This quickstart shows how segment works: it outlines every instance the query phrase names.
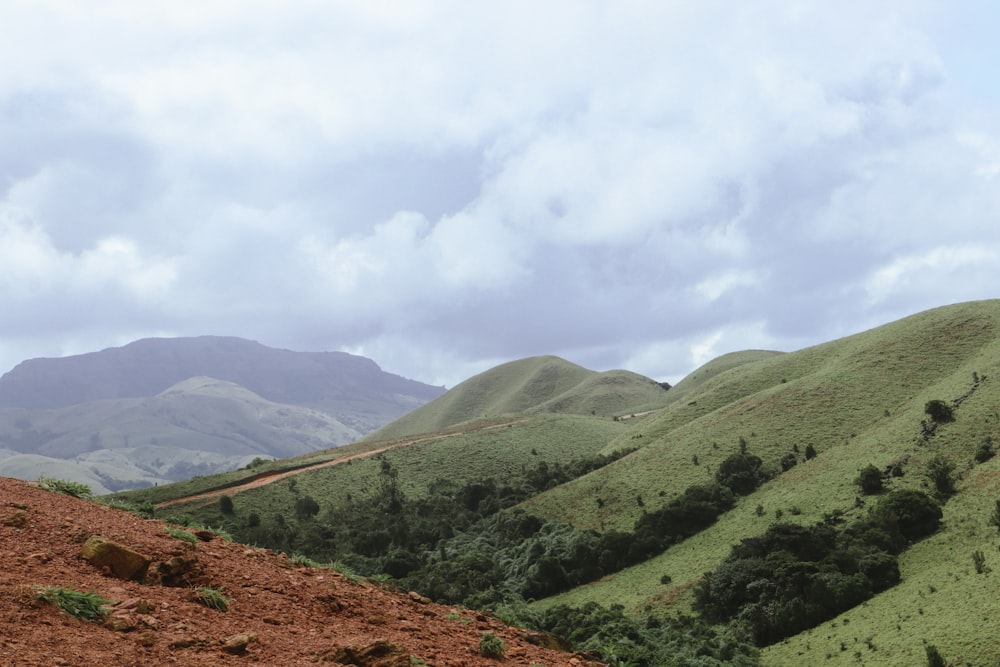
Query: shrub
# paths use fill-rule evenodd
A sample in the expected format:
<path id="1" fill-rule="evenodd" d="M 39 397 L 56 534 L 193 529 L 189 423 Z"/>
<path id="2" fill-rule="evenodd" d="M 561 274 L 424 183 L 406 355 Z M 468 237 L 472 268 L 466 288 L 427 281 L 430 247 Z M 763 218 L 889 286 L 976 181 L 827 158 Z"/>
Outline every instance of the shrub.
<path id="1" fill-rule="evenodd" d="M 227 495 L 224 495 L 219 498 L 219 504 L 220 512 L 225 515 L 230 515 L 234 514 L 234 505 L 233 501 L 231 497 Z"/>
<path id="2" fill-rule="evenodd" d="M 726 458 L 720 465 L 716 473 L 716 479 L 719 484 L 729 488 L 735 495 L 747 495 L 751 493 L 766 480 L 766 476 L 762 469 L 762 460 L 756 456 L 742 451 Z"/>
<path id="3" fill-rule="evenodd" d="M 505 654 L 505 647 L 503 641 L 491 633 L 485 633 L 481 638 L 479 645 L 479 651 L 481 656 L 498 659 L 503 659 Z"/>
<path id="4" fill-rule="evenodd" d="M 975 460 L 979 463 L 983 463 L 992 458 L 995 454 L 995 450 L 993 446 L 991 437 L 987 436 L 981 440 L 974 454 Z"/>
<path id="5" fill-rule="evenodd" d="M 817 454 L 816 450 L 812 444 L 806 446 L 804 453 L 806 459 L 809 460 L 813 459 Z"/>
<path id="6" fill-rule="evenodd" d="M 94 496 L 92 490 L 88 485 L 76 482 L 45 477 L 38 478 L 38 487 L 50 491 L 83 499 L 90 499 Z"/>
<path id="7" fill-rule="evenodd" d="M 990 568 L 985 564 L 985 556 L 982 550 L 976 550 L 972 552 L 972 557 L 974 564 L 975 570 L 977 574 L 983 574 L 989 572 Z"/>
<path id="8" fill-rule="evenodd" d="M 103 620 L 111 611 L 104 606 L 113 603 L 93 592 L 84 593 L 68 588 L 52 586 L 40 588 L 37 594 L 38 599 L 53 604 L 66 613 L 75 618 L 82 620 Z"/>
<path id="9" fill-rule="evenodd" d="M 866 495 L 877 494 L 883 490 L 883 483 L 881 473 L 874 465 L 870 464 L 861 470 L 858 477 L 855 482 L 861 489 L 862 493 Z"/>
<path id="10" fill-rule="evenodd" d="M 308 495 L 296 499 L 295 504 L 295 514 L 300 519 L 308 519 L 318 514 L 320 510 L 320 506 L 315 499 Z"/>
<path id="11" fill-rule="evenodd" d="M 952 474 L 955 468 L 954 464 L 942 455 L 938 454 L 928 462 L 927 467 L 926 475 L 940 496 L 946 497 L 951 495 L 955 492 L 954 481 Z"/>
<path id="12" fill-rule="evenodd" d="M 782 471 L 787 471 L 794 467 L 798 463 L 797 458 L 794 453 L 789 453 L 782 456 L 779 463 L 781 467 Z"/>
<path id="13" fill-rule="evenodd" d="M 953 408 L 945 402 L 940 400 L 936 400 L 927 401 L 924 412 L 929 415 L 933 421 L 940 423 L 953 422 L 954 418 Z"/>
<path id="14" fill-rule="evenodd" d="M 946 662 L 934 644 L 925 644 L 925 651 L 927 659 L 927 663 L 928 667 L 946 667 Z"/>

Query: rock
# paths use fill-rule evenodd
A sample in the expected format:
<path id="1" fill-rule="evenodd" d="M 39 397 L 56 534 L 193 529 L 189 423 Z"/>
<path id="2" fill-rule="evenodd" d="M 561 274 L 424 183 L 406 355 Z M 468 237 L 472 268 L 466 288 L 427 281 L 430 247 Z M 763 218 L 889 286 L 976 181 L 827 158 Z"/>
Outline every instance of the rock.
<path id="1" fill-rule="evenodd" d="M 414 591 L 410 591 L 407 596 L 412 600 L 420 604 L 428 604 L 432 601 L 430 599 Z"/>
<path id="2" fill-rule="evenodd" d="M 222 648 L 225 652 L 236 655 L 241 655 L 245 653 L 249 644 L 257 641 L 257 635 L 253 633 L 239 633 L 226 638 L 223 642 Z"/>
<path id="3" fill-rule="evenodd" d="M 81 557 L 99 568 L 106 568 L 116 577 L 127 580 L 140 580 L 145 576 L 150 564 L 151 559 L 125 546 L 98 536 L 90 536 L 81 547 Z"/>
<path id="4" fill-rule="evenodd" d="M 551 633 L 540 631 L 519 630 L 517 633 L 520 638 L 529 643 L 544 648 L 566 652 L 572 652 L 576 649 L 571 642 L 560 636 Z"/>
<path id="5" fill-rule="evenodd" d="M 168 587 L 180 587 L 196 585 L 203 575 L 202 568 L 196 557 L 176 556 L 164 562 L 156 562 L 150 565 L 145 583 L 153 585 L 160 585 Z"/>
<path id="6" fill-rule="evenodd" d="M 409 652 L 405 648 L 385 641 L 380 640 L 366 646 L 360 647 L 341 647 L 330 650 L 322 656 L 322 662 L 331 662 L 360 667 L 407 667 L 411 665 Z"/>
<path id="7" fill-rule="evenodd" d="M 2 519 L 0 519 L 0 524 L 10 527 L 19 528 L 24 528 L 27 524 L 27 517 L 24 511 L 17 511 L 6 516 Z"/>

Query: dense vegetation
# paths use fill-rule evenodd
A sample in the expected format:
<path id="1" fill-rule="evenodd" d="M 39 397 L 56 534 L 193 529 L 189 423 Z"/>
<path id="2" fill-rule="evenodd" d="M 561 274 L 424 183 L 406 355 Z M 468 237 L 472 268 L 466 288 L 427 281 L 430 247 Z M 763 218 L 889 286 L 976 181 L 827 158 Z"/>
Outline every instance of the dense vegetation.
<path id="1" fill-rule="evenodd" d="M 919 491 L 901 490 L 892 492 L 882 499 L 868 516 L 842 528 L 835 527 L 836 518 L 810 526 L 781 523 L 772 525 L 762 536 L 746 539 L 733 548 L 729 556 L 696 587 L 695 607 L 710 622 L 731 622 L 743 626 L 757 644 L 766 645 L 816 625 L 900 582 L 900 573 L 896 556 L 912 541 L 926 536 L 936 531 L 942 515 L 941 509 L 930 497 Z"/>

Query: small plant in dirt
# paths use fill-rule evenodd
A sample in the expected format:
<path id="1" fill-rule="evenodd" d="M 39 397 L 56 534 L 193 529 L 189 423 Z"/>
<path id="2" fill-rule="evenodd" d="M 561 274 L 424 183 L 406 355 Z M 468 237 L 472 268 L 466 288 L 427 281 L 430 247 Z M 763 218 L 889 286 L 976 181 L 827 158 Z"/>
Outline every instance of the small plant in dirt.
<path id="1" fill-rule="evenodd" d="M 111 600 L 106 599 L 94 592 L 83 593 L 70 588 L 51 586 L 39 588 L 37 595 L 38 599 L 55 605 L 60 609 L 71 616 L 80 620 L 95 621 L 103 620 L 110 612 L 105 605 L 113 604 Z"/>
<path id="2" fill-rule="evenodd" d="M 92 489 L 88 485 L 71 481 L 44 477 L 40 477 L 37 483 L 39 488 L 50 491 L 83 499 L 91 499 L 93 495 Z"/>
<path id="3" fill-rule="evenodd" d="M 503 659 L 505 654 L 505 647 L 503 641 L 491 633 L 485 633 L 481 638 L 479 645 L 479 651 L 481 656 L 497 659 Z"/>
<path id="4" fill-rule="evenodd" d="M 183 529 L 170 526 L 165 526 L 165 531 L 173 537 L 193 545 L 197 543 L 197 537 L 192 533 Z"/>
<path id="5" fill-rule="evenodd" d="M 219 590 L 209 587 L 193 587 L 192 597 L 195 601 L 208 607 L 223 612 L 229 611 L 230 606 L 230 599 Z"/>

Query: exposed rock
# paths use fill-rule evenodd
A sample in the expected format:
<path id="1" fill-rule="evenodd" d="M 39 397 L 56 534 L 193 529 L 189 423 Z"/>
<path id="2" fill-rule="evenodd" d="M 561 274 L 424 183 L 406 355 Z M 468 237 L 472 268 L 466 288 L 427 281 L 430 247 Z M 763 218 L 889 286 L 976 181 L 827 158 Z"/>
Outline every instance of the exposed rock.
<path id="1" fill-rule="evenodd" d="M 140 580 L 145 576 L 150 564 L 150 558 L 130 548 L 99 536 L 92 536 L 83 543 L 81 550 L 81 557 L 99 568 L 105 568 L 116 577 L 127 580 Z"/>
<path id="2" fill-rule="evenodd" d="M 244 632 L 233 635 L 224 640 L 222 648 L 225 652 L 236 655 L 241 655 L 245 653 L 249 644 L 257 641 L 257 635 L 253 633 L 248 633 Z"/>
<path id="3" fill-rule="evenodd" d="M 0 519 L 0 524 L 10 527 L 19 528 L 24 528 L 27 524 L 27 517 L 24 511 L 16 511 L 6 516 L 2 519 Z"/>
<path id="4" fill-rule="evenodd" d="M 194 586 L 203 579 L 203 570 L 196 557 L 175 556 L 167 561 L 153 563 L 149 568 L 146 579 L 147 584 L 173 587 Z"/>
<path id="5" fill-rule="evenodd" d="M 407 667 L 411 664 L 409 652 L 403 647 L 380 640 L 366 646 L 360 647 L 341 647 L 333 649 L 322 656 L 322 662 L 331 662 L 360 667 Z"/>
<path id="6" fill-rule="evenodd" d="M 571 642 L 561 636 L 546 632 L 538 631 L 520 630 L 517 635 L 524 640 L 534 645 L 554 650 L 568 652 L 572 652 L 576 649 Z"/>

